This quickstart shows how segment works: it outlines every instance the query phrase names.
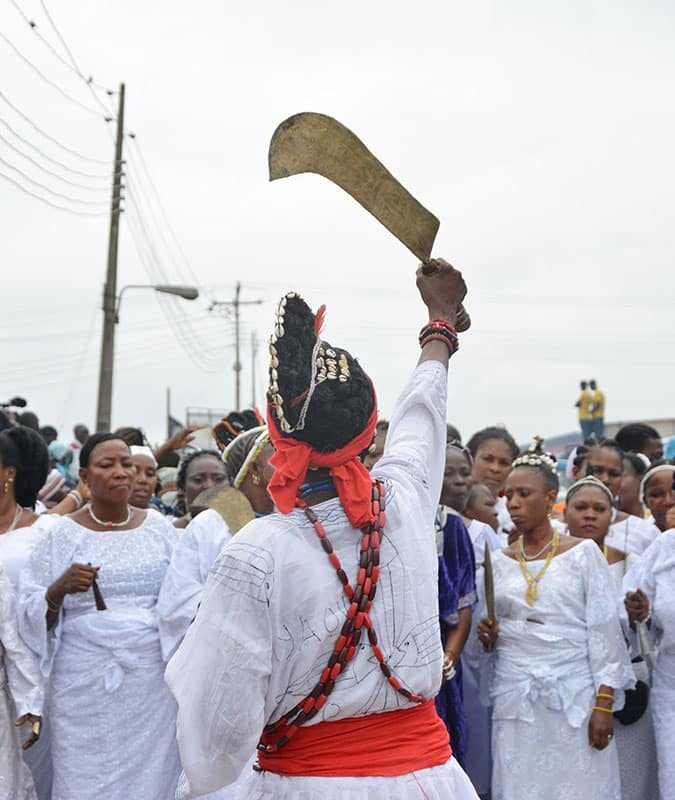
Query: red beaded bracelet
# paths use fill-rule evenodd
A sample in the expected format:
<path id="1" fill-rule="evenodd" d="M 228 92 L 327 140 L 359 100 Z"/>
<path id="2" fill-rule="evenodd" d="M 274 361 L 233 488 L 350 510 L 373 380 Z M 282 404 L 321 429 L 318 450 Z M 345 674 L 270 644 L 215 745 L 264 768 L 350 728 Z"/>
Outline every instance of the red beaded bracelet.
<path id="1" fill-rule="evenodd" d="M 419 342 L 422 349 L 428 342 L 436 340 L 441 341 L 448 347 L 451 356 L 459 349 L 459 342 L 456 330 L 448 321 L 441 318 L 434 318 L 426 325 L 421 330 L 419 336 Z"/>

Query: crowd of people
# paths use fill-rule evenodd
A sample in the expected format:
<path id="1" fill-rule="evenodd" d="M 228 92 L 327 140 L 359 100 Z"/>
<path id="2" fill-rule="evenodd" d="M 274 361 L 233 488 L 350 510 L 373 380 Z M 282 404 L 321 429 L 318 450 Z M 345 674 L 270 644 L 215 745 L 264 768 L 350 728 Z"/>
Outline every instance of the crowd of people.
<path id="1" fill-rule="evenodd" d="M 84 425 L 76 426 L 69 444 L 30 412 L 0 414 L 0 797 L 16 800 L 171 800 L 175 798 L 284 798 L 288 800 L 442 800 L 671 800 L 675 795 L 675 766 L 668 747 L 675 739 L 675 462 L 665 459 L 660 434 L 642 422 L 625 426 L 612 440 L 590 426 L 562 468 L 540 439 L 522 449 L 504 427 L 489 426 L 464 439 L 448 421 L 447 364 L 459 347 L 454 322 L 466 290 L 460 273 L 440 259 L 418 271 L 418 289 L 430 316 L 419 335 L 421 356 L 389 420 L 379 419 L 375 389 L 359 361 L 321 337 L 323 317 L 292 291 L 279 302 L 270 343 L 268 409 L 235 411 L 213 428 L 213 449 L 196 449 L 191 428 L 154 448 L 135 426 L 91 435 Z M 580 414 L 604 413 L 604 402 L 581 395 Z"/>

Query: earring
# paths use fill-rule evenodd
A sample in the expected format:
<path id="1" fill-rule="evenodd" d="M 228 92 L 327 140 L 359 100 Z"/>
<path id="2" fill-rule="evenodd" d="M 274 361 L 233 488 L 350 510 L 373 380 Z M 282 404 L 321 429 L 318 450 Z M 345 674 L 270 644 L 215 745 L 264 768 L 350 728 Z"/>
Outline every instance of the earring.
<path id="1" fill-rule="evenodd" d="M 5 481 L 4 488 L 4 493 L 7 494 L 9 490 L 9 486 L 13 483 L 14 478 L 10 478 Z"/>
<path id="2" fill-rule="evenodd" d="M 260 484 L 260 478 L 257 473 L 252 473 L 251 477 L 254 484 L 254 485 L 259 486 Z"/>

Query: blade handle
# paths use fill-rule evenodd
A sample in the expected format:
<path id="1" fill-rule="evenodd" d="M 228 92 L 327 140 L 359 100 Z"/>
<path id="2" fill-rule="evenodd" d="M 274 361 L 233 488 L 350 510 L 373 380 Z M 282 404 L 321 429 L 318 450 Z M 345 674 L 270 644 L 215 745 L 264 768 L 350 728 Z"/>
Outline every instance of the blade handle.
<path id="1" fill-rule="evenodd" d="M 460 304 L 457 310 L 457 314 L 455 324 L 455 328 L 458 333 L 462 333 L 468 330 L 471 326 L 471 319 L 463 304 Z M 428 260 L 423 261 L 423 265 L 431 268 L 428 270 L 422 270 L 430 273 L 437 268 Z"/>

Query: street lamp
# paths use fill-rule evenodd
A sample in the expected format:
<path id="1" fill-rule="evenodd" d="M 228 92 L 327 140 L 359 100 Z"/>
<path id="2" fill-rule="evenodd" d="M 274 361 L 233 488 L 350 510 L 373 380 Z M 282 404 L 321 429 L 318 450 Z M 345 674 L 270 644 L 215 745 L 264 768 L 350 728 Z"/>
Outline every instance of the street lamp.
<path id="1" fill-rule="evenodd" d="M 130 289 L 150 289 L 160 293 L 175 295 L 187 300 L 195 300 L 200 296 L 197 287 L 176 285 L 126 285 L 121 290 L 115 301 L 115 313 L 114 322 L 119 324 L 119 313 L 124 292 Z"/>
<path id="2" fill-rule="evenodd" d="M 112 304 L 108 300 L 107 288 L 104 292 L 104 321 L 99 374 L 96 428 L 97 432 L 109 431 L 111 423 L 113 374 L 114 358 L 114 342 L 115 326 L 119 321 L 119 312 L 124 292 L 129 289 L 149 289 L 161 293 L 175 295 L 187 300 L 196 300 L 200 294 L 196 287 L 175 285 L 128 285 L 123 287 Z"/>

